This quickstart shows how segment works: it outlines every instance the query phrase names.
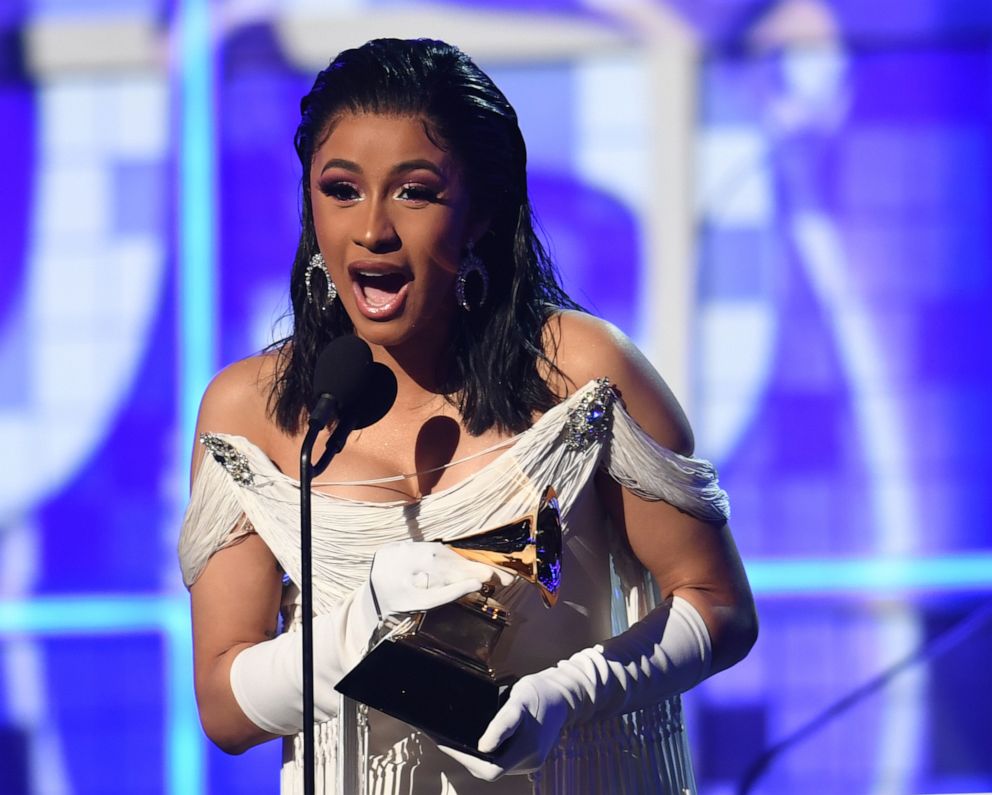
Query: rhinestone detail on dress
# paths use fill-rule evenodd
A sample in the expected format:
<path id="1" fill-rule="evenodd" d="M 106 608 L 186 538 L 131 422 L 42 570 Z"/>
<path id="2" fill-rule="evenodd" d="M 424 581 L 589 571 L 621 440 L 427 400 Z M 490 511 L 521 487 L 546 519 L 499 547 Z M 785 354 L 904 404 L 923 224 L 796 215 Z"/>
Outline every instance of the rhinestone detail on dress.
<path id="1" fill-rule="evenodd" d="M 213 434 L 205 433 L 200 435 L 199 440 L 230 475 L 235 482 L 243 486 L 249 486 L 253 484 L 253 474 L 250 469 L 247 457 L 228 442 Z"/>
<path id="2" fill-rule="evenodd" d="M 616 395 L 609 380 L 605 377 L 596 380 L 595 385 L 579 400 L 578 404 L 569 412 L 563 433 L 566 448 L 573 451 L 583 451 L 604 438 L 609 430 L 611 411 Z"/>

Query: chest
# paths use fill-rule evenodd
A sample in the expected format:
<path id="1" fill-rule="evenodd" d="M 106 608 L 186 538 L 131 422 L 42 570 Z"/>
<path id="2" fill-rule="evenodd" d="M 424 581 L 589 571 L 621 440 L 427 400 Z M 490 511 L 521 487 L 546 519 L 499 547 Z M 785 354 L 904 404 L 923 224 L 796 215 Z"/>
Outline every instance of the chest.
<path id="1" fill-rule="evenodd" d="M 355 500 L 373 501 L 416 500 L 470 477 L 488 464 L 506 448 L 514 437 L 492 430 L 476 437 L 468 433 L 453 410 L 438 410 L 431 412 L 392 412 L 375 425 L 353 432 L 340 452 L 313 483 L 316 490 Z M 299 455 L 303 437 L 280 436 L 266 452 L 282 472 L 299 477 Z M 324 451 L 329 434 L 325 431 L 318 436 L 313 455 L 315 461 Z"/>

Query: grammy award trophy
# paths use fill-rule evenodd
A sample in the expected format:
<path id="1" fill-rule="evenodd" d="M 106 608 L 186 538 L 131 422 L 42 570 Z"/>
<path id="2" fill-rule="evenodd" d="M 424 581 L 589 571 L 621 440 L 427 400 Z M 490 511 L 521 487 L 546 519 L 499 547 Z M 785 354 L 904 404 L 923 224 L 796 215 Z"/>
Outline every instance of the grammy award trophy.
<path id="1" fill-rule="evenodd" d="M 347 696 L 419 728 L 443 744 L 480 756 L 476 747 L 480 737 L 504 701 L 516 677 L 511 674 L 500 675 L 492 668 L 492 657 L 503 630 L 512 620 L 506 608 L 493 598 L 494 589 L 488 585 L 483 590 L 432 609 L 388 616 L 378 627 L 363 658 L 335 687 Z M 533 511 L 499 527 L 444 543 L 465 558 L 494 566 L 519 576 L 538 588 L 547 607 L 555 605 L 561 577 L 562 533 L 556 490 L 548 485 Z"/>

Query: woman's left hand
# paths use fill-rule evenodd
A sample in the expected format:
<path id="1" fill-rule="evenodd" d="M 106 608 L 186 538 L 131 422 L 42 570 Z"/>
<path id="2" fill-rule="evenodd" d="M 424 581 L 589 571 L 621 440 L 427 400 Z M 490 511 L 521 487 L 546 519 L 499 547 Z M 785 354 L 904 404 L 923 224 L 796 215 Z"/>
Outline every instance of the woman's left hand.
<path id="1" fill-rule="evenodd" d="M 561 735 L 566 724 L 617 715 L 654 704 L 695 685 L 709 673 L 711 657 L 709 637 L 705 623 L 692 604 L 677 596 L 660 606 L 623 633 L 597 645 L 579 651 L 553 666 L 521 678 L 512 688 L 507 702 L 496 714 L 478 742 L 480 752 L 496 754 L 491 763 L 448 749 L 444 749 L 477 777 L 492 780 L 500 775 L 531 772 L 541 766 Z"/>
<path id="2" fill-rule="evenodd" d="M 524 774 L 538 769 L 558 740 L 571 710 L 566 694 L 566 690 L 558 686 L 551 674 L 555 668 L 523 677 L 513 685 L 508 700 L 497 713 L 479 740 L 478 747 L 481 752 L 490 754 L 500 749 L 491 762 L 445 746 L 440 749 L 461 763 L 473 776 L 490 782 L 503 775 Z"/>

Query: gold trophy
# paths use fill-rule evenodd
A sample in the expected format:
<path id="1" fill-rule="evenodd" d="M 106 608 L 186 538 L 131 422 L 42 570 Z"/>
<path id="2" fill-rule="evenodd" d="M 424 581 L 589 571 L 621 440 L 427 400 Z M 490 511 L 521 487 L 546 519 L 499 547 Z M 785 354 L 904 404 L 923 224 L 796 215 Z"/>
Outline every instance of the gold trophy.
<path id="1" fill-rule="evenodd" d="M 491 663 L 496 644 L 511 619 L 506 608 L 493 598 L 494 587 L 487 585 L 483 590 L 432 609 L 388 616 L 374 632 L 367 655 L 335 686 L 343 694 L 421 729 L 441 743 L 482 757 L 476 747 L 483 732 L 504 702 L 516 676 L 496 674 Z M 465 558 L 501 568 L 537 586 L 547 607 L 556 604 L 561 575 L 562 533 L 556 490 L 547 486 L 535 510 L 498 528 L 444 543 Z"/>

